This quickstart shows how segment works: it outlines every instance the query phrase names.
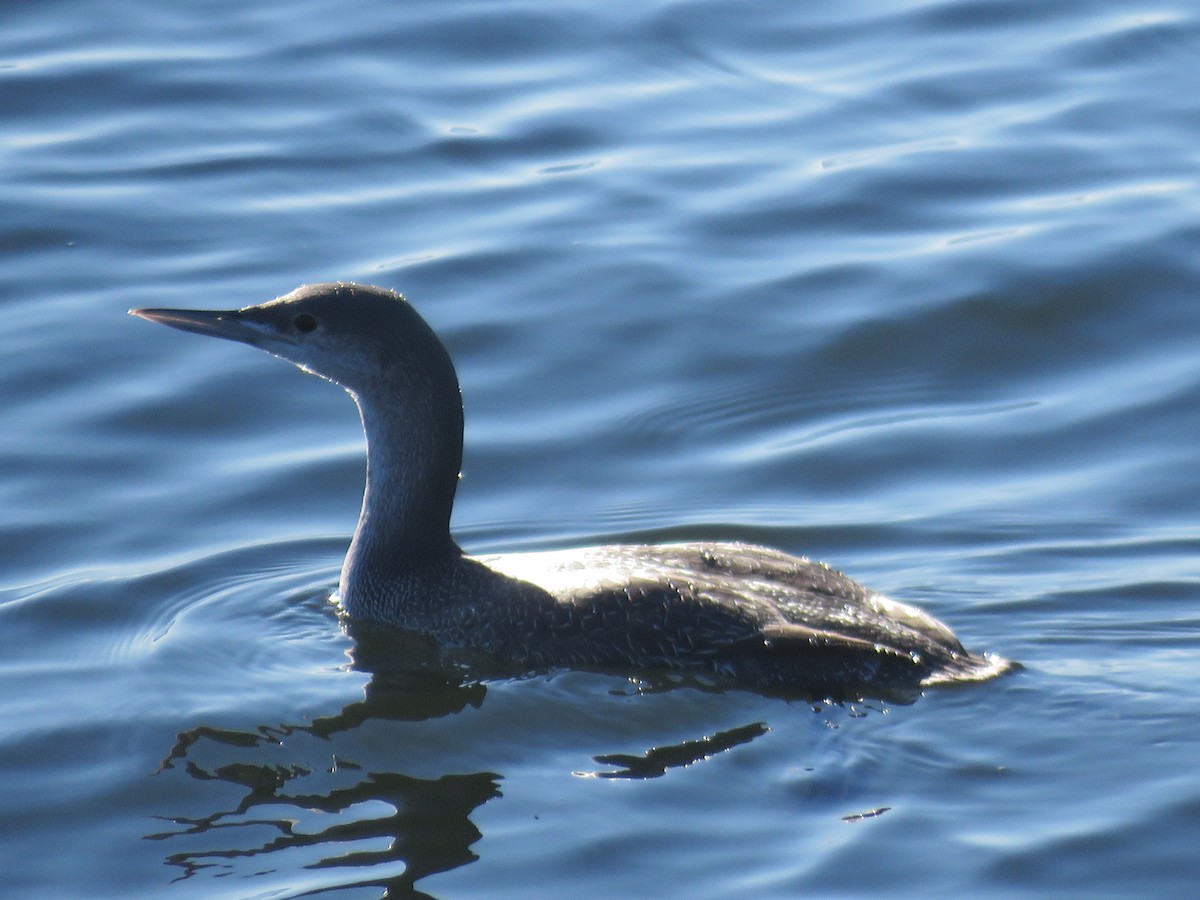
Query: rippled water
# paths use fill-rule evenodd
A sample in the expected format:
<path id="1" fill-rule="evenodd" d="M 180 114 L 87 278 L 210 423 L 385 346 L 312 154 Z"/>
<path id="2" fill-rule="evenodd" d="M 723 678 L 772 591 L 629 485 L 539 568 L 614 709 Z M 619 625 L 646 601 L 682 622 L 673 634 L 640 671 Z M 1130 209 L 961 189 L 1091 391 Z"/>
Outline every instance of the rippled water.
<path id="1" fill-rule="evenodd" d="M 11 2 L 0 30 L 0 248 L 0 895 L 16 897 L 558 896 L 1039 895 L 1185 895 L 1197 882 L 1200 571 L 1198 186 L 1200 19 L 1180 2 L 704 3 L 154 2 Z M 969 645 L 1022 660 L 1024 672 L 983 686 L 930 692 L 912 705 L 794 703 L 746 692 L 574 672 L 457 682 L 441 673 L 372 676 L 374 638 L 344 634 L 327 600 L 358 510 L 363 448 L 353 407 L 339 390 L 245 348 L 173 333 L 124 316 L 131 305 L 241 306 L 330 278 L 402 289 L 449 343 L 465 388 L 468 446 L 454 526 L 466 547 L 491 552 L 619 540 L 748 539 L 815 556 L 948 621 Z"/>

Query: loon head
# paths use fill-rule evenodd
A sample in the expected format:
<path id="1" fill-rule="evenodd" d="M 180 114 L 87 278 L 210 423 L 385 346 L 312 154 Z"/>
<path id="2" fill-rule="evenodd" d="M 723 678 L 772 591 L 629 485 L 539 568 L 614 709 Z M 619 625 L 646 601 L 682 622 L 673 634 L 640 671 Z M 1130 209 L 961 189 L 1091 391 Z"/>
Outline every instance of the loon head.
<path id="1" fill-rule="evenodd" d="M 381 288 L 340 282 L 304 286 L 267 303 L 234 310 L 136 309 L 131 314 L 182 330 L 232 340 L 255 346 L 346 388 L 360 401 L 399 390 L 401 396 L 433 395 L 436 402 L 461 406 L 456 376 L 449 355 L 435 333 L 399 293 Z"/>
<path id="2" fill-rule="evenodd" d="M 358 528 L 343 570 L 342 597 L 353 597 L 358 583 L 376 578 L 395 562 L 417 555 L 456 550 L 448 529 L 462 459 L 463 411 L 458 382 L 449 354 L 434 332 L 400 294 L 381 288 L 345 283 L 307 285 L 272 301 L 235 310 L 135 309 L 130 314 L 182 330 L 245 343 L 259 348 L 344 387 L 357 402 L 367 437 L 367 484 Z"/>

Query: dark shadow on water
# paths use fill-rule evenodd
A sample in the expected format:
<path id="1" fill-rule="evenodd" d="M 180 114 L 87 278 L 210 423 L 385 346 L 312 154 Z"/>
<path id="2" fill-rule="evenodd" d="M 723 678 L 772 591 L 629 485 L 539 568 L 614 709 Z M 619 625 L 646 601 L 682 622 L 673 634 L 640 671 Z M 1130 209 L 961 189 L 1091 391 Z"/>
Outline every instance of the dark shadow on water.
<path id="1" fill-rule="evenodd" d="M 711 736 L 670 745 L 652 748 L 642 755 L 612 754 L 594 756 L 595 762 L 602 764 L 620 766 L 619 770 L 577 774 L 601 778 L 632 778 L 639 779 L 661 777 L 670 769 L 687 766 L 751 741 L 765 734 L 769 730 L 764 723 L 753 723 L 744 726 L 719 732 Z"/>
<path id="2" fill-rule="evenodd" d="M 488 689 L 459 663 L 447 660 L 420 638 L 365 630 L 354 635 L 353 667 L 373 673 L 362 698 L 308 724 L 263 725 L 249 732 L 202 725 L 180 734 L 156 774 L 181 769 L 189 778 L 232 786 L 243 796 L 236 804 L 199 817 L 163 816 L 178 828 L 144 835 L 149 840 L 207 839 L 211 848 L 168 853 L 165 863 L 179 869 L 178 881 L 200 875 L 253 877 L 294 866 L 308 871 L 343 870 L 344 875 L 288 896 L 313 896 L 338 889 L 379 887 L 381 897 L 426 897 L 415 886 L 419 879 L 473 862 L 478 856 L 469 848 L 482 836 L 470 817 L 479 806 L 500 795 L 500 775 L 487 771 L 420 779 L 401 772 L 364 772 L 361 765 L 335 755 L 330 769 L 262 761 L 290 739 L 306 735 L 325 741 L 373 721 L 429 721 L 481 706 Z M 216 765 L 198 761 L 215 755 L 226 759 Z"/>
<path id="3" fill-rule="evenodd" d="M 375 626 L 345 624 L 354 641 L 352 667 L 371 674 L 363 695 L 334 714 L 314 719 L 311 723 L 262 725 L 248 731 L 200 725 L 180 734 L 159 767 L 158 776 L 179 772 L 198 782 L 213 782 L 241 798 L 207 814 L 162 816 L 176 827 L 144 835 L 148 840 L 208 843 L 204 848 L 169 852 L 164 861 L 179 871 L 177 881 L 201 875 L 256 877 L 296 871 L 288 896 L 312 896 L 341 889 L 378 887 L 381 897 L 425 897 L 415 886 L 424 877 L 472 863 L 477 857 L 471 847 L 482 835 L 471 819 L 477 808 L 500 795 L 502 775 L 488 771 L 448 773 L 427 779 L 398 771 L 372 771 L 337 752 L 337 738 L 373 722 L 424 722 L 457 715 L 485 703 L 489 681 L 517 676 L 490 660 L 442 652 L 422 638 Z M 651 779 L 703 761 L 752 742 L 770 730 L 764 722 L 755 722 L 635 753 L 595 754 L 595 762 L 613 768 L 576 775 L 610 779 Z M 649 673 L 628 682 L 630 693 L 652 694 L 685 688 L 718 694 L 737 689 L 726 683 L 678 673 Z M 282 751 L 302 737 L 333 743 L 332 764 L 313 765 L 278 759 Z M 829 700 L 777 695 L 819 711 Z M 310 880 L 299 872 L 310 872 L 318 886 L 305 889 Z M 322 869 L 331 875 L 327 881 L 316 876 Z"/>
<path id="4" fill-rule="evenodd" d="M 298 766 L 286 767 L 233 763 L 207 771 L 190 762 L 186 772 L 196 779 L 224 781 L 246 790 L 245 796 L 235 808 L 192 819 L 177 817 L 170 820 L 181 829 L 145 835 L 147 839 L 159 840 L 198 835 L 212 837 L 231 828 L 237 836 L 227 836 L 236 846 L 168 854 L 166 862 L 181 869 L 180 879 L 191 877 L 206 869 L 218 869 L 213 874 L 227 874 L 238 860 L 268 857 L 285 852 L 319 847 L 319 858 L 304 865 L 308 870 L 331 869 L 362 870 L 367 877 L 348 877 L 297 895 L 306 896 L 349 887 L 380 887 L 383 897 L 423 897 L 414 884 L 427 875 L 456 868 L 478 859 L 470 847 L 482 836 L 469 817 L 478 806 L 499 795 L 499 776 L 490 773 L 450 774 L 434 779 L 420 779 L 397 773 L 369 773 L 346 786 L 319 793 L 290 792 L 287 786 L 313 772 Z M 297 820 L 311 821 L 313 811 L 339 817 L 334 823 L 312 831 L 297 829 Z M 386 804 L 393 812 L 373 818 L 347 813 L 367 802 Z M 403 864 L 400 874 L 379 876 L 378 871 L 392 864 Z M 258 807 L 270 807 L 272 813 L 257 817 L 251 813 Z M 251 837 L 265 831 L 272 836 L 256 844 Z M 379 850 L 361 847 L 362 843 L 383 845 Z M 296 810 L 293 815 L 278 812 L 280 808 Z M 353 764 L 340 768 L 353 772 Z"/>

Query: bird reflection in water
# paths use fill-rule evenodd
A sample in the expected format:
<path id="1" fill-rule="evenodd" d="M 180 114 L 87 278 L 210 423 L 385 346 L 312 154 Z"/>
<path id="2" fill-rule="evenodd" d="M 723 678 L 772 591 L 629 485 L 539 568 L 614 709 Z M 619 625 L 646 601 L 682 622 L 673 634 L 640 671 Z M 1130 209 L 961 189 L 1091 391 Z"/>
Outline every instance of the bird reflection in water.
<path id="1" fill-rule="evenodd" d="M 292 896 L 305 896 L 348 887 L 378 887 L 385 897 L 423 897 L 416 885 L 421 879 L 471 863 L 478 858 L 472 848 L 482 835 L 470 818 L 479 807 L 501 794 L 502 775 L 488 771 L 423 778 L 397 771 L 372 771 L 336 752 L 336 738 L 373 722 L 422 722 L 455 715 L 483 705 L 491 672 L 483 673 L 469 661 L 451 659 L 424 639 L 384 627 L 351 625 L 354 668 L 372 673 L 362 698 L 308 724 L 263 725 L 248 732 L 201 725 L 179 735 L 156 774 L 182 772 L 196 780 L 235 788 L 241 797 L 226 808 L 200 816 L 164 816 L 175 828 L 145 835 L 146 839 L 176 842 L 208 841 L 206 848 L 172 851 L 164 860 L 186 879 L 206 873 L 213 876 L 276 877 L 299 868 L 310 874 L 288 876 Z M 678 743 L 648 748 L 643 754 L 597 754 L 593 760 L 617 770 L 574 774 L 586 777 L 635 779 L 656 778 L 671 770 L 695 764 L 756 739 L 768 729 L 759 722 Z M 302 753 L 297 741 L 307 738 L 333 742 L 334 754 L 322 747 L 323 765 L 279 761 L 280 748 L 294 747 L 293 760 Z M 650 693 L 671 689 L 669 684 L 645 682 L 632 689 Z"/>

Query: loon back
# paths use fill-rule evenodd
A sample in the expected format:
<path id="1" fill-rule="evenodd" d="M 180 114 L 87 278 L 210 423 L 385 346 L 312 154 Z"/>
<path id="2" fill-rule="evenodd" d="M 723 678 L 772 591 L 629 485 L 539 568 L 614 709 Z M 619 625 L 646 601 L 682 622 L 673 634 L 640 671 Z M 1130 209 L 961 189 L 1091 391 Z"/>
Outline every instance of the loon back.
<path id="1" fill-rule="evenodd" d="M 846 696 L 876 689 L 904 692 L 939 683 L 986 680 L 1009 669 L 1007 660 L 968 653 L 948 627 L 916 608 L 887 599 L 826 566 L 764 547 L 734 543 L 686 543 L 662 545 L 610 545 L 567 550 L 445 559 L 362 591 L 347 607 L 352 615 L 383 621 L 433 637 L 444 646 L 480 649 L 528 668 L 575 666 L 682 670 L 711 674 L 761 688 L 800 690 L 816 696 Z"/>
<path id="2" fill-rule="evenodd" d="M 398 625 L 450 646 L 479 649 L 524 666 L 591 666 L 687 669 L 714 673 L 752 685 L 846 694 L 869 686 L 907 688 L 947 682 L 983 680 L 1013 668 L 1002 658 L 970 655 L 946 626 L 915 608 L 886 599 L 825 566 L 765 548 L 739 544 L 690 544 L 622 546 L 474 558 L 464 556 L 448 530 L 462 456 L 463 414 L 457 377 L 447 349 L 401 295 L 378 288 L 336 282 L 307 286 L 262 305 L 224 311 L 155 309 L 131 310 L 133 314 L 180 329 L 251 344 L 345 387 L 359 408 L 367 441 L 367 477 L 359 523 L 344 563 L 339 588 L 341 603 L 351 616 Z"/>

